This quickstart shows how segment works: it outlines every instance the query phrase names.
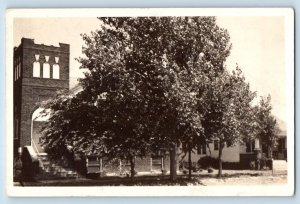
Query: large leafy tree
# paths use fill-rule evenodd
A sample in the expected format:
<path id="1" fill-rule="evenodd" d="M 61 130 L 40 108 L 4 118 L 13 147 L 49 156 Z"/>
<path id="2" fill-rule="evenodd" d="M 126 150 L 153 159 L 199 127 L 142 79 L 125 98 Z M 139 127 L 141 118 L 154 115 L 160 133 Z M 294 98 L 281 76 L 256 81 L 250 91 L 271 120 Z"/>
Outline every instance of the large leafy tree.
<path id="1" fill-rule="evenodd" d="M 225 71 L 224 62 L 230 51 L 229 36 L 225 29 L 218 28 L 215 17 L 155 17 L 129 18 L 99 18 L 102 27 L 88 35 L 84 33 L 83 37 L 85 44 L 83 51 L 84 57 L 78 59 L 82 66 L 88 70 L 80 83 L 83 89 L 80 93 L 72 97 L 66 96 L 61 96 L 46 105 L 53 113 L 44 131 L 44 144 L 49 151 L 54 150 L 57 144 L 64 146 L 69 145 L 73 147 L 74 151 L 86 153 L 103 154 L 111 158 L 118 157 L 129 159 L 131 163 L 131 175 L 134 176 L 134 157 L 152 151 L 156 151 L 161 148 L 170 148 L 175 149 L 181 144 L 183 152 L 187 152 L 196 147 L 197 140 L 204 140 L 203 128 L 201 124 L 206 104 L 204 105 L 203 94 L 212 81 L 206 80 L 212 71 L 216 76 L 221 76 Z"/>
<path id="2" fill-rule="evenodd" d="M 256 94 L 250 90 L 249 84 L 247 84 L 240 68 L 237 67 L 232 73 L 225 71 L 220 75 L 216 75 L 212 70 L 207 80 L 210 80 L 210 86 L 206 87 L 205 96 L 207 109 L 205 111 L 204 118 L 203 116 L 202 121 L 206 138 L 210 140 L 217 140 L 219 145 L 219 168 L 218 177 L 221 177 L 222 173 L 222 155 L 224 147 L 229 147 L 237 144 L 243 140 L 243 136 L 247 136 L 244 131 L 251 129 L 255 124 L 255 120 L 250 116 L 253 109 L 251 104 Z"/>
<path id="3" fill-rule="evenodd" d="M 278 135 L 280 131 L 278 124 L 275 117 L 271 114 L 272 108 L 271 103 L 271 99 L 270 95 L 267 97 L 261 97 L 261 101 L 260 99 L 258 106 L 256 108 L 257 131 L 257 136 L 263 144 L 266 144 L 268 148 L 268 156 L 272 158 L 273 150 L 277 145 L 278 141 Z"/>

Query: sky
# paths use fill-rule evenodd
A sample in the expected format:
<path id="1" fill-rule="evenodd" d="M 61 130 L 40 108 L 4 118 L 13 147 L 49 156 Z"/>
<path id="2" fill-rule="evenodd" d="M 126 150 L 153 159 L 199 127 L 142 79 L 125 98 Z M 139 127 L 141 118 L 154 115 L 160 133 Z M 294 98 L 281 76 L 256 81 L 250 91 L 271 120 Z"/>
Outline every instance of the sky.
<path id="1" fill-rule="evenodd" d="M 286 79 L 285 56 L 285 41 L 284 18 L 275 16 L 253 17 L 242 16 L 244 17 L 217 16 L 217 25 L 228 30 L 232 47 L 231 53 L 226 62 L 227 69 L 234 69 L 238 63 L 245 76 L 247 82 L 249 82 L 251 89 L 257 92 L 258 98 L 270 94 L 273 108 L 273 114 L 282 121 L 286 121 Z M 34 39 L 35 43 L 41 44 L 58 46 L 59 42 L 70 44 L 70 77 L 73 78 L 83 77 L 82 70 L 79 69 L 80 64 L 74 59 L 82 55 L 82 51 L 83 41 L 80 33 L 89 33 L 100 25 L 100 21 L 95 18 L 16 18 L 14 21 L 14 31 L 13 42 L 15 47 L 19 45 L 22 37 Z"/>

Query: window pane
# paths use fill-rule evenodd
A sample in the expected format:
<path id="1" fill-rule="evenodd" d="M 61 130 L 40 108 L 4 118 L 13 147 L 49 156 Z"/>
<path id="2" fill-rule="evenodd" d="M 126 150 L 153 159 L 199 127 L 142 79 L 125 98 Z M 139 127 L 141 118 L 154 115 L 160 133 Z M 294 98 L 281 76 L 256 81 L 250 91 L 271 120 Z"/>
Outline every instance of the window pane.
<path id="1" fill-rule="evenodd" d="M 19 70 L 18 79 L 21 75 L 21 62 L 19 66 Z"/>
<path id="2" fill-rule="evenodd" d="M 201 155 L 202 153 L 201 148 L 201 144 L 198 144 L 197 147 L 197 154 Z"/>
<path id="3" fill-rule="evenodd" d="M 219 150 L 219 141 L 218 140 L 214 140 L 214 150 Z"/>
<path id="4" fill-rule="evenodd" d="M 53 78 L 55 79 L 59 79 L 60 78 L 59 75 L 59 70 L 60 72 L 59 67 L 59 65 L 58 64 L 54 64 L 53 67 Z"/>
<path id="5" fill-rule="evenodd" d="M 19 71 L 19 64 L 17 65 L 16 74 L 16 81 L 19 77 L 18 75 Z"/>
<path id="6" fill-rule="evenodd" d="M 44 63 L 43 66 L 43 78 L 50 78 L 50 67 L 49 63 Z"/>
<path id="7" fill-rule="evenodd" d="M 34 62 L 33 65 L 33 77 L 40 77 L 40 63 L 38 62 Z"/>
<path id="8" fill-rule="evenodd" d="M 203 144 L 202 147 L 202 153 L 205 154 L 206 154 L 206 144 Z"/>

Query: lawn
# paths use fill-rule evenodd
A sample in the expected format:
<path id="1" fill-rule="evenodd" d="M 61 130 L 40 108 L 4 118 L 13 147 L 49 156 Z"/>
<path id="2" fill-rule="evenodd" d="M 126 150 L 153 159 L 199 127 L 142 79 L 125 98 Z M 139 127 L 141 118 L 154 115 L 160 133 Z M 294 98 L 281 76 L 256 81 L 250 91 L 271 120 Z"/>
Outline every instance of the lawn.
<path id="1" fill-rule="evenodd" d="M 95 178 L 93 179 L 89 178 L 63 179 L 27 181 L 22 183 L 25 186 L 199 186 L 222 185 L 260 185 L 283 184 L 287 183 L 287 174 L 280 174 L 272 175 L 272 171 L 260 171 L 240 170 L 242 171 L 234 170 L 223 170 L 223 175 L 221 179 L 217 179 L 217 169 L 212 173 L 208 173 L 205 171 L 194 173 L 191 180 L 188 179 L 187 175 L 179 174 L 176 181 L 171 182 L 168 175 L 164 175 L 152 174 L 153 175 L 138 174 L 134 179 L 134 181 L 127 177 L 109 176 L 101 178 Z M 18 186 L 21 184 L 15 181 L 14 185 Z"/>

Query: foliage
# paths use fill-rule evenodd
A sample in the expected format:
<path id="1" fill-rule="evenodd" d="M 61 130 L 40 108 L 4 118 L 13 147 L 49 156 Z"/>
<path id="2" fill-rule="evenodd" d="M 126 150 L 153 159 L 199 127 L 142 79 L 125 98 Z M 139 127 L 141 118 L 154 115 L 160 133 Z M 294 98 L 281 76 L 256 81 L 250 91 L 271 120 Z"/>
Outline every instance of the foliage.
<path id="1" fill-rule="evenodd" d="M 208 156 L 204 156 L 206 157 L 203 157 L 198 160 L 198 165 L 201 167 L 199 168 L 206 169 L 210 167 L 217 168 L 218 166 L 218 159 Z"/>
<path id="2" fill-rule="evenodd" d="M 75 97 L 71 95 L 67 92 L 60 92 L 55 98 L 45 102 L 42 104 L 44 108 L 44 114 L 50 114 L 50 118 L 43 129 L 42 140 L 45 150 L 52 156 L 56 156 L 60 157 L 62 155 L 67 151 L 72 151 L 76 153 L 82 153 L 89 154 L 94 153 L 98 150 L 103 150 L 104 148 L 103 143 L 98 139 L 97 141 L 96 128 L 98 116 L 95 113 L 95 107 L 91 106 L 82 100 L 80 94 Z M 86 151 L 80 151 L 84 149 Z M 92 139 L 94 141 L 91 143 Z"/>
<path id="3" fill-rule="evenodd" d="M 245 82 L 245 78 L 243 77 L 241 69 L 237 67 L 236 70 L 231 73 L 226 71 L 221 75 L 217 77 L 211 77 L 211 86 L 206 88 L 206 110 L 202 121 L 204 128 L 206 138 L 217 139 L 220 141 L 220 145 L 224 147 L 224 145 L 231 146 L 239 142 L 243 133 L 250 125 L 254 123 L 253 119 L 248 115 L 252 110 L 251 104 L 256 94 L 250 90 L 250 86 Z"/>
<path id="4" fill-rule="evenodd" d="M 85 154 L 104 154 L 110 158 L 119 157 L 131 160 L 137 155 L 143 155 L 148 152 L 181 144 L 184 152 L 194 148 L 198 140 L 204 141 L 203 130 L 201 123 L 202 99 L 204 88 L 210 86 L 205 79 L 207 74 L 213 69 L 216 73 L 224 71 L 224 62 L 230 51 L 229 36 L 226 30 L 219 28 L 214 17 L 145 17 L 141 18 L 98 18 L 101 22 L 101 27 L 89 35 L 83 34 L 85 44 L 83 51 L 85 57 L 77 59 L 87 71 L 84 78 L 79 82 L 83 89 L 79 94 L 73 96 L 61 95 L 46 105 L 52 112 L 52 116 L 44 130 L 43 140 L 45 148 L 50 152 L 56 152 L 67 146 L 71 146 L 73 151 Z"/>
<path id="5" fill-rule="evenodd" d="M 51 109 L 51 116 L 44 129 L 42 139 L 47 152 L 59 155 L 63 149 L 71 148 L 73 152 L 88 155 L 103 155 L 111 159 L 116 157 L 129 160 L 131 164 L 131 175 L 134 176 L 134 157 L 158 151 L 162 148 L 167 149 L 181 145 L 183 153 L 191 152 L 198 143 L 217 138 L 220 142 L 219 160 L 221 161 L 222 151 L 225 145 L 231 146 L 246 138 L 256 129 L 258 123 L 252 116 L 256 113 L 251 105 L 255 95 L 251 90 L 238 66 L 231 74 L 226 68 L 224 63 L 230 52 L 229 36 L 226 30 L 217 26 L 215 17 L 150 17 L 134 18 L 124 17 L 112 18 L 98 18 L 102 25 L 90 34 L 82 34 L 85 44 L 83 48 L 84 57 L 77 59 L 87 71 L 84 78 L 79 81 L 83 91 L 76 94 L 62 93 L 52 100 L 44 104 L 45 109 Z M 261 131 L 260 136 L 270 142 L 272 133 L 265 134 Z M 266 127 L 262 122 L 260 127 Z M 272 126 L 270 118 L 269 123 Z"/>
<path id="6" fill-rule="evenodd" d="M 254 128 L 255 121 L 249 116 L 253 109 L 251 104 L 256 95 L 256 94 L 251 91 L 249 84 L 245 82 L 245 79 L 240 68 L 238 67 L 231 73 L 225 70 L 221 75 L 216 75 L 212 70 L 209 76 L 210 86 L 206 88 L 205 96 L 206 102 L 206 108 L 202 122 L 204 128 L 205 138 L 219 141 L 219 177 L 221 176 L 222 168 L 222 152 L 225 146 L 229 147 L 241 142 L 243 136 L 247 136 L 245 130 L 250 130 Z"/>
<path id="7" fill-rule="evenodd" d="M 272 108 L 271 103 L 271 98 L 269 95 L 267 98 L 261 97 L 259 104 L 256 108 L 256 113 L 258 128 L 257 136 L 261 141 L 263 143 L 267 145 L 270 149 L 272 152 L 272 148 L 276 147 L 278 140 L 278 135 L 280 131 L 277 122 L 275 118 L 272 114 L 271 112 Z"/>
<path id="8" fill-rule="evenodd" d="M 207 169 L 208 173 L 213 173 L 214 170 L 212 170 L 214 169 L 210 167 Z"/>

